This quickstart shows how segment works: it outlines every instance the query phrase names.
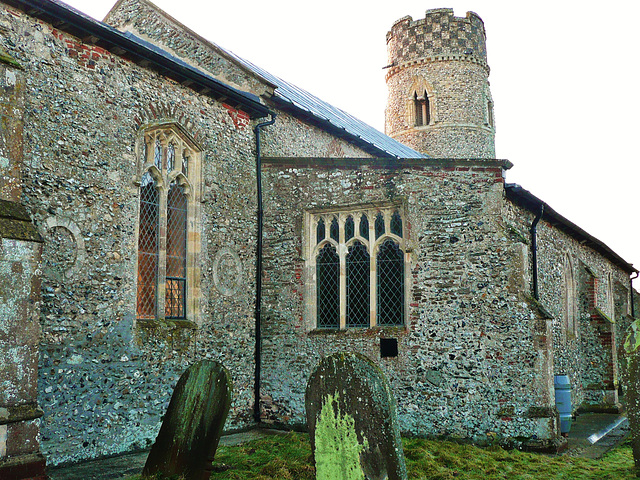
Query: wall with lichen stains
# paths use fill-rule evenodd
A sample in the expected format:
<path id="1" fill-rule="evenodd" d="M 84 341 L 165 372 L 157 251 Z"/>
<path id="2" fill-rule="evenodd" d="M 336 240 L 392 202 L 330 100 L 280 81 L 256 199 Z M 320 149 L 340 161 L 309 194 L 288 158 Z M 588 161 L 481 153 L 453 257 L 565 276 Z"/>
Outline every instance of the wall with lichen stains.
<path id="1" fill-rule="evenodd" d="M 246 114 L 99 47 L 89 44 L 3 3 L 0 14 L 4 48 L 25 68 L 24 162 L 21 175 L 22 199 L 44 240 L 43 250 L 41 323 L 42 327 L 38 397 L 44 412 L 41 431 L 42 447 L 50 466 L 145 448 L 154 440 L 174 386 L 181 373 L 197 359 L 208 358 L 222 362 L 232 373 L 235 395 L 226 427 L 233 430 L 253 424 L 255 259 L 256 237 L 255 123 Z M 196 321 L 138 323 L 135 319 L 137 250 L 138 187 L 136 183 L 136 147 L 141 127 L 171 120 L 183 126 L 194 138 L 202 152 L 202 180 L 200 278 L 201 302 Z M 273 138 L 294 150 L 335 155 L 366 156 L 350 144 L 283 114 Z M 225 59 L 219 65 L 241 83 L 237 69 Z M 246 78 L 247 86 L 258 80 Z"/>
<path id="2" fill-rule="evenodd" d="M 388 378 L 397 401 L 400 429 L 409 434 L 423 436 L 444 436 L 543 447 L 552 445 L 556 438 L 551 371 L 550 323 L 534 304 L 523 296 L 523 258 L 513 235 L 502 222 L 503 173 L 498 163 L 426 161 L 418 165 L 390 167 L 388 162 L 362 161 L 359 166 L 332 160 L 331 167 L 323 167 L 323 158 L 269 160 L 265 168 L 265 258 L 263 350 L 264 362 L 264 421 L 289 425 L 304 423 L 304 390 L 308 377 L 321 358 L 338 351 L 356 351 L 377 362 Z M 405 327 L 383 327 L 334 331 L 316 329 L 306 307 L 314 302 L 305 288 L 315 275 L 306 265 L 304 211 L 311 208 L 367 205 L 392 200 L 403 202 L 406 216 L 405 234 L 409 240 L 410 262 L 409 310 Z M 394 358 L 380 358 L 380 338 L 397 338 L 399 354 Z"/>
<path id="3" fill-rule="evenodd" d="M 617 410 L 619 406 L 616 391 L 618 387 L 618 366 L 617 351 L 623 338 L 622 332 L 629 323 L 629 275 L 602 255 L 552 225 L 543 219 L 538 225 L 538 275 L 540 302 L 553 316 L 554 375 L 568 375 L 572 386 L 572 404 L 574 411 L 579 408 L 596 411 Z M 529 229 L 535 214 L 510 202 L 506 205 L 505 214 L 510 226 L 521 234 L 523 245 L 530 246 Z M 563 279 L 563 271 L 567 255 L 571 260 L 575 284 L 575 312 L 576 332 L 567 331 L 564 299 L 567 289 Z M 589 285 L 595 277 L 595 290 L 591 296 Z M 614 343 L 613 348 L 607 344 L 609 332 Z"/>

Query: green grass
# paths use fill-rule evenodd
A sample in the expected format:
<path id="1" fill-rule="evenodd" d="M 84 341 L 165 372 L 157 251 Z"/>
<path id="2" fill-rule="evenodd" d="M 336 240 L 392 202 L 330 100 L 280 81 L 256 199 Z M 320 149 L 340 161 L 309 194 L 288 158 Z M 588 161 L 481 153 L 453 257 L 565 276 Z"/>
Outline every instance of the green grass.
<path id="1" fill-rule="evenodd" d="M 599 461 L 574 457 L 542 455 L 492 447 L 486 449 L 453 443 L 420 439 L 403 439 L 404 449 L 410 479 L 449 480 L 492 480 L 496 479 L 527 480 L 637 480 L 633 470 L 633 459 L 630 444 L 625 444 L 613 450 Z M 315 473 L 311 459 L 311 453 L 307 435 L 299 433 L 291 433 L 284 435 L 273 435 L 238 446 L 228 447 L 220 446 L 217 452 L 211 480 L 237 480 L 246 479 L 269 480 L 315 480 Z"/>

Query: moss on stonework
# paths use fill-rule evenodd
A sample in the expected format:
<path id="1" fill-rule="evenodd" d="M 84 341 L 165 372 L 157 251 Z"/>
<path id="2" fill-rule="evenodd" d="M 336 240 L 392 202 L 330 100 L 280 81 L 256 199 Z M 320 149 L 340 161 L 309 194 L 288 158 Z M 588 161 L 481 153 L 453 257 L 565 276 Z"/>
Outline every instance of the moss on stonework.
<path id="1" fill-rule="evenodd" d="M 360 454 L 369 447 L 366 437 L 363 441 L 364 445 L 359 443 L 356 431 L 354 418 L 347 414 L 341 415 L 337 401 L 338 396 L 326 395 L 315 430 L 315 458 L 318 480 L 331 480 L 335 479 L 354 480 L 363 480 L 365 476 L 360 464 Z"/>
<path id="2" fill-rule="evenodd" d="M 17 68 L 22 69 L 22 66 L 11 56 L 3 49 L 0 46 L 0 63 L 2 63 L 10 65 Z"/>

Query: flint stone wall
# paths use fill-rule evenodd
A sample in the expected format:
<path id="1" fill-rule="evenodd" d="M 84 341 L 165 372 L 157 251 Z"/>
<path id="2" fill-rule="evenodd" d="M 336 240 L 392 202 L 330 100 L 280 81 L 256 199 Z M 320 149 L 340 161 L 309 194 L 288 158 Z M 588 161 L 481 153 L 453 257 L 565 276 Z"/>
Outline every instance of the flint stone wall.
<path id="1" fill-rule="evenodd" d="M 629 275 L 602 255 L 542 219 L 537 225 L 538 279 L 540 303 L 553 317 L 554 375 L 569 375 L 572 388 L 572 405 L 574 409 L 598 410 L 602 408 L 615 408 L 614 398 L 608 398 L 605 386 L 608 368 L 615 368 L 615 379 L 618 380 L 617 356 L 614 352 L 618 350 L 624 338 L 624 332 L 630 323 Z M 564 258 L 566 254 L 570 255 L 574 269 L 577 336 L 566 330 L 563 310 L 565 289 L 563 277 Z M 529 229 L 536 214 L 509 202 L 505 206 L 505 216 L 508 227 L 519 234 L 521 246 L 530 254 L 530 236 Z M 595 306 L 613 322 L 606 322 L 613 331 L 614 348 L 607 351 L 600 336 L 602 326 L 593 321 L 594 310 L 590 305 L 587 268 L 596 277 Z M 611 295 L 607 294 L 609 275 L 612 279 L 613 291 Z"/>
<path id="2" fill-rule="evenodd" d="M 503 201 L 503 173 L 500 166 L 478 162 L 438 164 L 388 168 L 389 163 L 372 161 L 323 169 L 323 159 L 273 160 L 266 165 L 264 318 L 263 336 L 265 421 L 298 425 L 304 422 L 304 386 L 311 371 L 321 358 L 338 351 L 355 351 L 372 359 L 382 368 L 397 399 L 400 429 L 408 433 L 424 436 L 445 435 L 482 440 L 517 437 L 551 439 L 555 434 L 555 417 L 551 419 L 552 391 L 548 381 L 550 372 L 547 321 L 521 296 L 522 262 L 510 233 L 500 218 Z M 406 232 L 411 248 L 410 303 L 406 328 L 355 329 L 337 332 L 317 330 L 305 313 L 305 304 L 314 300 L 305 297 L 305 283 L 312 278 L 303 258 L 303 211 L 308 208 L 386 201 L 402 199 L 406 210 Z M 380 338 L 398 338 L 399 357 L 380 359 Z"/>
<path id="3" fill-rule="evenodd" d="M 93 45 L 88 44 L 4 4 L 0 10 L 0 27 L 6 34 L 3 46 L 25 68 L 25 92 L 23 200 L 44 239 L 41 318 L 42 336 L 38 398 L 45 413 L 42 424 L 42 448 L 50 466 L 147 447 L 154 440 L 175 383 L 188 365 L 203 357 L 223 362 L 232 373 L 235 393 L 226 428 L 233 429 L 250 425 L 253 406 L 256 197 L 254 123 L 244 114 Z M 140 126 L 172 120 L 186 127 L 202 150 L 203 191 L 202 210 L 201 286 L 202 300 L 197 322 L 169 322 L 143 326 L 135 322 L 138 188 L 133 181 L 136 166 L 135 145 Z M 307 142 L 306 152 L 342 152 L 360 156 L 367 154 L 314 128 L 282 114 L 276 137 L 280 143 Z M 236 275 L 231 278 L 224 269 L 232 261 Z"/>

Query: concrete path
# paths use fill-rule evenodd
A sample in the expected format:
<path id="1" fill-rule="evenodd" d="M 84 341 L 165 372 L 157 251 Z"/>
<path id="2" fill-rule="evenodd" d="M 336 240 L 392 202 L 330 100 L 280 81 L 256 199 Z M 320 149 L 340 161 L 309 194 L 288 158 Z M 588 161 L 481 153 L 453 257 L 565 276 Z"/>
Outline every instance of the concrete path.
<path id="1" fill-rule="evenodd" d="M 628 420 L 623 416 L 616 414 L 581 414 L 574 420 L 568 439 L 568 449 L 563 453 L 564 455 L 575 456 L 597 459 L 601 457 L 607 452 L 624 441 L 630 432 Z M 593 440 L 602 435 L 604 436 L 593 443 L 588 438 L 594 436 Z"/>
<path id="2" fill-rule="evenodd" d="M 595 443 L 589 442 L 588 438 L 593 434 L 606 431 L 608 427 L 615 423 L 621 416 L 613 414 L 583 414 L 578 416 L 573 423 L 571 431 L 568 437 L 568 448 L 560 455 L 576 456 L 597 459 L 622 442 L 629 433 L 629 427 L 626 419 L 619 425 Z M 145 463 L 148 451 L 141 452 L 81 463 L 65 467 L 50 469 L 49 473 L 51 480 L 122 480 L 140 473 Z M 282 431 L 267 429 L 255 429 L 250 431 L 223 436 L 219 445 L 231 446 L 244 443 L 270 435 L 287 433 Z"/>

